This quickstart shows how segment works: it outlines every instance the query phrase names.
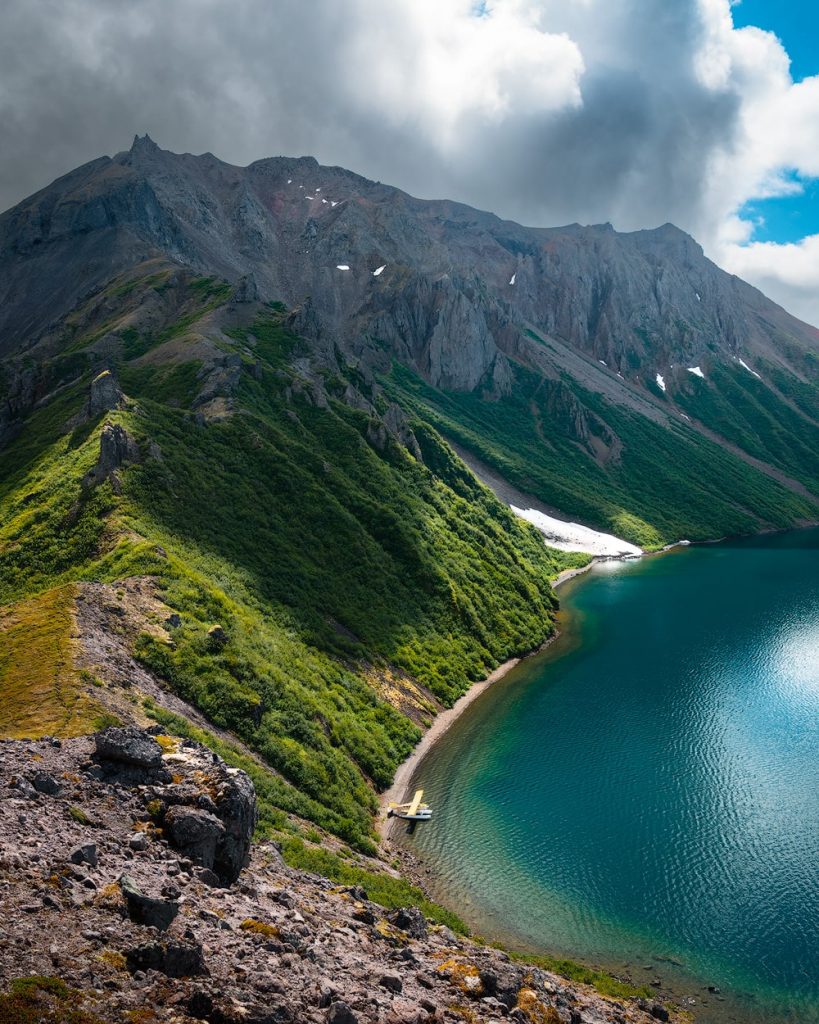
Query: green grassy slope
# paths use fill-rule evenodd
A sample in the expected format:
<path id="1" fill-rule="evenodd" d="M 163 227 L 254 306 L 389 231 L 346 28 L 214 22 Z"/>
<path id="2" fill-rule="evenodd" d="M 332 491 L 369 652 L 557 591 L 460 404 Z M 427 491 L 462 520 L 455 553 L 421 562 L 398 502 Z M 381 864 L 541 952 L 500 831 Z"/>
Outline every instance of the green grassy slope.
<path id="1" fill-rule="evenodd" d="M 385 786 L 420 734 L 416 725 L 379 696 L 369 681 L 379 667 L 406 674 L 448 703 L 501 660 L 541 643 L 550 633 L 555 602 L 548 581 L 571 559 L 558 556 L 471 477 L 432 429 L 417 424 L 426 466 L 392 440 L 381 451 L 367 440 L 370 417 L 330 398 L 327 408 L 317 407 L 288 366 L 300 343 L 283 329 L 280 314 L 272 310 L 221 346 L 241 361 L 233 416 L 205 424 L 190 408 L 200 364 L 175 351 L 173 361 L 140 361 L 157 340 L 129 336 L 130 351 L 116 368 L 129 404 L 69 430 L 66 423 L 82 409 L 93 372 L 90 368 L 30 418 L 18 439 L 0 454 L 0 604 L 9 607 L 57 585 L 84 578 L 111 582 L 138 574 L 154 576 L 163 600 L 182 619 L 166 640 L 146 632 L 137 639 L 136 656 L 217 725 L 232 730 L 275 769 L 273 802 L 367 849 L 376 788 Z M 141 448 L 141 462 L 119 469 L 118 482 L 89 489 L 80 481 L 96 461 L 104 422 L 120 423 Z M 339 376 L 326 380 L 331 397 L 348 382 Z M 215 641 L 209 630 L 218 622 L 226 641 Z"/>
<path id="2" fill-rule="evenodd" d="M 34 409 L 18 436 L 0 452 L 0 615 L 14 624 L 77 581 L 153 577 L 159 597 L 180 622 L 139 635 L 132 653 L 179 695 L 202 710 L 214 726 L 230 730 L 274 770 L 262 778 L 266 805 L 309 819 L 363 849 L 370 849 L 376 795 L 418 739 L 420 722 L 504 659 L 540 644 L 551 633 L 556 603 L 548 580 L 586 558 L 549 551 L 533 528 L 517 519 L 474 478 L 441 437 L 450 434 L 515 483 L 568 513 L 651 547 L 685 536 L 695 539 L 789 524 L 818 510 L 682 425 L 666 430 L 567 381 L 548 383 L 517 367 L 514 394 L 501 402 L 436 391 L 398 365 L 379 391 L 340 356 L 334 370 L 306 370 L 307 346 L 285 329 L 285 310 L 275 305 L 246 316 L 222 283 L 152 264 L 106 289 L 68 319 L 57 354 L 46 354 L 37 371 L 46 398 Z M 748 376 L 718 382 L 743 417 L 728 422 L 726 408 L 694 381 L 688 397 L 693 413 L 736 433 L 762 432 L 760 457 L 775 455 L 801 479 L 812 480 L 811 439 L 790 449 L 771 422 L 793 431 L 793 408 L 771 408 Z M 96 462 L 104 423 L 121 425 L 141 454 L 106 483 L 90 488 L 82 481 Z M 110 332 L 122 341 L 106 351 L 128 401 L 92 419 L 83 411 Z M 424 459 L 421 463 L 382 429 L 390 398 L 402 405 Z M 53 643 L 54 679 L 74 683 L 67 626 Z M 811 405 L 812 394 L 798 392 L 789 401 Z M 343 400 L 354 386 L 359 400 Z"/>
<path id="3" fill-rule="evenodd" d="M 565 379 L 563 383 L 584 409 L 603 421 L 622 443 L 622 450 L 605 465 L 579 444 L 569 422 L 563 423 L 547 409 L 549 392 L 540 378 L 522 367 L 516 367 L 513 393 L 499 402 L 486 402 L 478 394 L 446 393 L 435 390 L 406 368 L 395 364 L 386 384 L 394 398 L 479 456 L 517 486 L 569 514 L 646 547 L 656 547 L 681 538 L 704 539 L 774 527 L 787 527 L 802 519 L 817 518 L 819 506 L 796 495 L 682 424 L 666 429 Z M 793 472 L 816 461 L 806 456 L 810 438 L 794 457 Z M 767 441 L 757 443 L 767 449 L 779 443 L 771 430 Z M 766 432 L 768 423 L 760 415 L 755 428 Z M 726 436 L 733 438 L 739 428 L 734 420 L 733 432 L 726 428 Z"/>
<path id="4" fill-rule="evenodd" d="M 819 493 L 819 389 L 771 366 L 771 379 L 779 388 L 781 397 L 763 381 L 739 366 L 713 368 L 705 380 L 693 377 L 685 391 L 674 393 L 678 404 L 690 414 L 759 459 L 778 467 L 815 493 Z"/>

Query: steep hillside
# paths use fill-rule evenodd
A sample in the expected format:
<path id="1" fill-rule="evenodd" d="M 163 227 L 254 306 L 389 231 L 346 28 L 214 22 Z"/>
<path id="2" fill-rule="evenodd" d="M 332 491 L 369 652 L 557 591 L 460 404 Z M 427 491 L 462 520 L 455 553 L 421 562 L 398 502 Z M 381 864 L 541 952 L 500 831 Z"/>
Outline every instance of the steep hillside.
<path id="1" fill-rule="evenodd" d="M 546 549 L 537 535 L 475 481 L 431 428 L 408 420 L 353 366 L 319 374 L 308 367 L 306 344 L 285 328 L 283 312 L 256 302 L 240 302 L 230 287 L 152 262 L 83 303 L 64 330 L 72 335 L 53 357 L 47 347 L 31 349 L 32 388 L 47 392 L 0 455 L 0 596 L 7 644 L 0 662 L 0 682 L 14 714 L 4 729 L 9 734 L 76 733 L 115 717 L 138 720 L 157 705 L 189 719 L 191 704 L 205 714 L 200 724 L 231 731 L 277 773 L 275 803 L 366 848 L 377 789 L 385 787 L 431 717 L 502 660 L 542 643 L 550 635 L 555 604 L 548 582 L 569 560 Z M 29 659 L 32 621 L 51 607 L 55 615 L 37 661 Z M 120 320 L 115 344 L 108 329 L 112 307 Z M 101 357 L 116 369 L 99 372 Z"/>
<path id="2" fill-rule="evenodd" d="M 188 267 L 200 275 L 241 286 L 244 297 L 281 302 L 292 312 L 290 327 L 307 341 L 312 368 L 335 374 L 340 356 L 371 375 L 387 375 L 398 364 L 399 400 L 406 399 L 405 369 L 432 388 L 424 400 L 425 414 L 557 510 L 647 543 L 780 526 L 816 517 L 819 488 L 819 335 L 743 282 L 714 267 L 692 239 L 672 226 L 620 235 L 607 226 L 530 229 L 451 202 L 425 202 L 338 168 L 320 167 L 312 158 L 264 160 L 238 169 L 208 154 L 198 157 L 162 152 L 145 136 L 128 151 L 81 167 L 0 217 L 0 354 L 6 354 L 6 403 L 0 430 L 12 431 L 38 395 L 27 350 L 36 339 L 65 360 L 77 355 L 73 319 L 85 301 L 146 260 Z M 123 321 L 114 295 L 94 348 L 101 365 L 121 350 Z M 141 314 L 141 346 L 152 329 L 150 309 Z"/>
<path id="3" fill-rule="evenodd" d="M 429 1024 L 445 1021 L 495 1024 L 504 1017 L 533 1024 L 648 1024 L 689 1021 L 690 1015 L 664 1005 L 670 998 L 638 977 L 632 982 L 551 958 L 514 957 L 464 937 L 459 919 L 424 900 L 422 892 L 358 854 L 343 859 L 312 843 L 296 840 L 250 842 L 258 804 L 251 781 L 194 742 L 135 730 L 112 730 L 68 741 L 12 742 L 0 747 L 0 789 L 5 813 L 0 819 L 0 871 L 5 915 L 0 953 L 0 1020 L 5 1024 Z M 287 865 L 297 849 L 302 863 Z"/>

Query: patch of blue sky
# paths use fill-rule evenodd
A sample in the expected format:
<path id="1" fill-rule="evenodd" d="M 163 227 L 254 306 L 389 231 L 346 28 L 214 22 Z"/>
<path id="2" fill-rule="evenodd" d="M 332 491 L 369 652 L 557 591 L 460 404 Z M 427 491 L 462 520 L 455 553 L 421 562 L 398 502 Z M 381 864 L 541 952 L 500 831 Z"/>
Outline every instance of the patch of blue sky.
<path id="1" fill-rule="evenodd" d="M 776 33 L 791 59 L 791 77 L 797 82 L 819 73 L 819 3 L 815 0 L 742 0 L 731 7 L 735 27 L 755 26 Z M 743 206 L 739 215 L 755 224 L 751 241 L 767 241 L 780 243 L 795 242 L 809 235 L 819 234 L 819 182 L 815 179 L 803 179 L 792 173 L 789 178 L 797 187 L 792 193 L 782 196 L 750 201 Z"/>
<path id="2" fill-rule="evenodd" d="M 751 25 L 774 32 L 783 44 L 791 59 L 791 74 L 795 82 L 819 73 L 819 3 L 815 0 L 742 0 L 732 6 L 733 23 L 737 28 Z"/>
<path id="3" fill-rule="evenodd" d="M 800 179 L 795 175 L 791 175 L 791 180 L 801 185 L 801 190 L 792 194 L 746 202 L 739 213 L 742 218 L 754 223 L 753 241 L 785 243 L 798 241 L 809 235 L 819 234 L 819 179 Z"/>

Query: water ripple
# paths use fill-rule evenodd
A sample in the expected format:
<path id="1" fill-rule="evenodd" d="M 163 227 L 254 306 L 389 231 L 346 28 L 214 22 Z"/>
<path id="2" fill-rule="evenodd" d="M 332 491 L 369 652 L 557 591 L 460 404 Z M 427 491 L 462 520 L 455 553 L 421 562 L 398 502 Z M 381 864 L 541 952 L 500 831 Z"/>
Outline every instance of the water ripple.
<path id="1" fill-rule="evenodd" d="M 819 559 L 819 531 L 809 531 L 798 542 L 777 537 L 741 545 L 693 549 L 588 577 L 563 603 L 582 625 L 582 643 L 560 643 L 491 690 L 464 715 L 422 766 L 422 779 L 437 817 L 412 840 L 443 886 L 480 928 L 571 955 L 619 964 L 662 952 L 685 962 L 694 978 L 734 991 L 731 1013 L 764 1019 L 819 1020 Z"/>

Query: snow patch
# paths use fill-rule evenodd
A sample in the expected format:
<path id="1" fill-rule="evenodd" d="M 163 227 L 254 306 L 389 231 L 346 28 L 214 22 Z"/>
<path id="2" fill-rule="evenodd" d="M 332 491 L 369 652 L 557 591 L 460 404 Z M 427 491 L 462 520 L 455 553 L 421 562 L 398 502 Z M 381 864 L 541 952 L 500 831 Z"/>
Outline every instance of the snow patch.
<path id="1" fill-rule="evenodd" d="M 699 366 L 695 366 L 693 367 L 688 367 L 688 372 L 702 379 L 705 379 L 705 375 Z"/>
<path id="2" fill-rule="evenodd" d="M 665 393 L 666 391 L 666 384 L 664 378 L 661 374 L 657 373 L 656 376 L 656 382 L 659 388 Z"/>
<path id="3" fill-rule="evenodd" d="M 334 207 L 339 204 L 335 201 L 331 201 L 331 206 Z"/>
<path id="4" fill-rule="evenodd" d="M 341 264 L 336 266 L 336 269 L 343 271 L 348 271 L 350 270 L 350 266 L 346 264 Z"/>
<path id="5" fill-rule="evenodd" d="M 761 380 L 761 376 L 749 366 L 740 357 L 738 360 L 741 366 L 756 377 Z"/>
<path id="6" fill-rule="evenodd" d="M 521 509 L 512 505 L 511 509 L 515 515 L 533 524 L 544 536 L 548 545 L 559 550 L 588 552 L 594 555 L 612 557 L 635 557 L 643 554 L 642 549 L 626 541 L 611 535 L 599 532 L 579 524 L 560 520 L 534 509 Z"/>
<path id="7" fill-rule="evenodd" d="M 328 202 L 328 200 L 324 198 L 322 198 L 321 201 L 322 203 L 327 204 Z"/>
<path id="8" fill-rule="evenodd" d="M 680 414 L 682 418 L 690 422 L 691 422 L 690 417 L 687 415 L 683 413 Z"/>
<path id="9" fill-rule="evenodd" d="M 699 293 L 697 292 L 695 292 L 695 296 L 697 300 L 697 301 L 701 301 L 701 297 Z"/>
<path id="10" fill-rule="evenodd" d="M 622 374 L 618 371 L 616 376 L 622 380 L 626 380 L 625 379 Z"/>
<path id="11" fill-rule="evenodd" d="M 288 185 L 292 183 L 292 179 L 288 179 L 287 182 Z"/>
<path id="12" fill-rule="evenodd" d="M 509 285 L 514 285 L 515 283 L 516 277 L 516 273 L 517 272 L 513 273 L 509 281 Z"/>
<path id="13" fill-rule="evenodd" d="M 598 360 L 601 365 L 606 366 L 607 366 L 607 362 L 601 359 L 599 360 Z"/>
<path id="14" fill-rule="evenodd" d="M 373 276 L 377 277 L 381 275 L 386 268 L 386 265 L 382 265 L 374 271 L 372 276 Z"/>

